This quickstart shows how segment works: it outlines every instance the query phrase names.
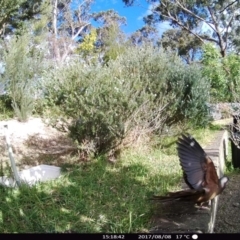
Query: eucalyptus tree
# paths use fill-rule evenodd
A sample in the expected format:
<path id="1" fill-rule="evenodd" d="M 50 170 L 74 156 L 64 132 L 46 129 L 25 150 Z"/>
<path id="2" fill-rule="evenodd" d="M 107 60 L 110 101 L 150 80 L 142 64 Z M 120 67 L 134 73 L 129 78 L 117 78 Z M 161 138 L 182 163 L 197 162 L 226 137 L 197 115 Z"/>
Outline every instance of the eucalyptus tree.
<path id="1" fill-rule="evenodd" d="M 227 50 L 232 48 L 234 45 L 234 38 L 235 40 L 235 44 L 238 43 L 235 36 L 238 31 L 239 33 L 240 1 L 236 0 L 186 0 L 163 0 L 159 1 L 155 0 L 148 0 L 149 4 L 151 4 L 151 13 L 145 17 L 145 22 L 149 24 L 153 24 L 166 21 L 169 21 L 171 26 L 185 31 L 192 35 L 197 40 L 203 43 L 206 42 L 211 42 L 218 46 L 222 57 L 226 55 Z M 138 0 L 122 0 L 129 6 Z"/>
<path id="2" fill-rule="evenodd" d="M 144 26 L 133 33 L 131 34 L 130 39 L 131 43 L 135 45 L 140 45 L 144 43 L 147 43 L 152 42 L 150 43 L 155 43 L 158 38 L 158 32 L 156 28 L 150 25 L 146 25 Z"/>
<path id="3" fill-rule="evenodd" d="M 49 29 L 50 33 L 49 36 L 50 48 L 52 55 L 52 57 L 57 63 L 62 64 L 67 58 L 76 48 L 78 41 L 82 39 L 89 26 L 91 25 L 91 6 L 94 0 L 51 0 L 52 8 L 52 14 L 51 19 L 49 23 Z"/>
<path id="4" fill-rule="evenodd" d="M 177 29 L 169 29 L 163 33 L 162 38 L 158 40 L 160 41 L 158 43 L 165 49 L 170 49 L 178 53 L 178 54 L 186 63 L 190 64 L 199 59 L 202 51 L 201 50 L 203 44 L 202 43 L 199 39 L 197 39 L 192 35 L 186 31 L 185 30 Z"/>
<path id="5" fill-rule="evenodd" d="M 116 12 L 113 10 L 106 10 L 108 11 L 103 11 L 96 13 L 93 14 L 93 19 L 99 23 L 100 27 L 97 28 L 97 40 L 96 44 L 98 48 L 103 56 L 104 63 L 110 60 L 111 59 L 116 59 L 117 56 L 124 51 L 124 45 L 126 42 L 126 37 L 122 30 L 121 31 L 121 26 L 125 25 L 126 23 L 126 18 L 121 16 Z"/>
<path id="6" fill-rule="evenodd" d="M 48 1 L 42 0 L 0 0 L 1 11 L 0 12 L 0 36 L 3 37 L 8 34 L 22 27 L 25 21 L 32 19 L 37 18 L 39 14 L 41 14 L 43 10 L 43 4 L 47 5 Z"/>

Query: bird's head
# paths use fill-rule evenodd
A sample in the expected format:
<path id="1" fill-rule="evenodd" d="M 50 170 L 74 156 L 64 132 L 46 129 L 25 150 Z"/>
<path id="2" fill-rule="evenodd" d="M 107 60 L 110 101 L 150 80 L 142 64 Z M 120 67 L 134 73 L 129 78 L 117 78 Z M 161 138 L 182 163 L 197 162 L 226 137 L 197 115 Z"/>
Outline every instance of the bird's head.
<path id="1" fill-rule="evenodd" d="M 229 180 L 229 178 L 225 176 L 223 177 L 218 181 L 220 181 L 220 185 L 223 190 L 225 188 L 227 183 Z"/>

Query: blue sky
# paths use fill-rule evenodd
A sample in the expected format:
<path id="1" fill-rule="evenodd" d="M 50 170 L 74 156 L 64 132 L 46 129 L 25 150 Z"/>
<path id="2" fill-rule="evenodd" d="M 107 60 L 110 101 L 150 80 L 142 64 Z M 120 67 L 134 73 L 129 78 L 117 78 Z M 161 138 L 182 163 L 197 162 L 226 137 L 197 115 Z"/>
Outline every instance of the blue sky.
<path id="1" fill-rule="evenodd" d="M 150 5 L 145 1 L 147 0 L 135 0 L 134 6 L 130 7 L 126 7 L 123 2 L 122 0 L 95 0 L 95 2 L 92 6 L 92 11 L 97 12 L 112 9 L 116 11 L 121 16 L 122 16 L 126 17 L 127 21 L 127 25 L 123 27 L 122 28 L 125 33 L 129 34 L 139 29 L 144 25 L 143 18 L 149 11 Z M 160 23 L 158 27 L 160 34 L 161 35 L 163 31 L 170 27 L 167 23 Z"/>

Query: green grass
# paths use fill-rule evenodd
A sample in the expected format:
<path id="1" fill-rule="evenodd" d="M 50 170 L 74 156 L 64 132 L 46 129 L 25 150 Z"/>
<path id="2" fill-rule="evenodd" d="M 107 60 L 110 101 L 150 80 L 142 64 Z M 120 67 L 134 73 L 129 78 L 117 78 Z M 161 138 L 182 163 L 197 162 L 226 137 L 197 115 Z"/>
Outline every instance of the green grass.
<path id="1" fill-rule="evenodd" d="M 213 139 L 214 137 L 214 133 L 222 129 L 218 127 L 215 128 L 211 127 L 210 128 L 200 129 L 190 129 L 185 133 L 188 133 L 192 135 L 200 144 L 203 148 L 207 146 Z M 160 138 L 158 143 L 156 143 L 156 146 L 160 147 L 165 154 L 172 155 L 177 155 L 176 146 L 176 141 L 178 137 L 179 136 L 167 136 L 167 137 Z"/>
<path id="2" fill-rule="evenodd" d="M 18 189 L 0 188 L 0 232 L 4 233 L 9 232 L 63 232 L 67 231 L 87 233 L 98 232 L 116 232 L 120 233 L 144 231 L 148 229 L 151 216 L 151 203 L 148 198 L 154 193 L 162 193 L 174 186 L 179 182 L 180 176 L 178 161 L 176 157 L 174 161 L 164 157 L 158 150 L 153 153 L 149 152 L 149 156 L 140 156 L 136 153 L 125 153 L 119 163 L 115 165 L 108 163 L 104 158 L 98 158 L 93 162 L 84 164 L 77 166 L 66 166 L 62 176 L 55 181 L 39 184 L 31 188 L 25 186 Z M 173 171 L 174 162 L 177 166 Z M 170 165 L 167 164 L 168 160 Z"/>
<path id="3" fill-rule="evenodd" d="M 124 151 L 116 164 L 109 163 L 104 157 L 100 157 L 90 162 L 82 163 L 77 165 L 67 164 L 62 167 L 62 175 L 58 180 L 38 184 L 32 188 L 25 186 L 18 189 L 13 189 L 0 187 L 0 233 L 49 232 L 68 232 L 91 233 L 104 232 L 113 233 L 146 232 L 150 229 L 151 223 L 151 219 L 154 209 L 154 204 L 148 199 L 154 194 L 158 195 L 163 194 L 167 191 L 173 191 L 181 188 L 182 178 L 182 174 L 178 158 L 176 154 L 175 138 L 166 138 L 164 143 L 172 143 L 167 147 L 158 148 L 143 147 L 142 149 L 134 150 L 129 149 Z M 212 135 L 212 130 L 199 130 L 199 134 L 192 134 L 202 143 L 208 139 L 206 136 Z"/>

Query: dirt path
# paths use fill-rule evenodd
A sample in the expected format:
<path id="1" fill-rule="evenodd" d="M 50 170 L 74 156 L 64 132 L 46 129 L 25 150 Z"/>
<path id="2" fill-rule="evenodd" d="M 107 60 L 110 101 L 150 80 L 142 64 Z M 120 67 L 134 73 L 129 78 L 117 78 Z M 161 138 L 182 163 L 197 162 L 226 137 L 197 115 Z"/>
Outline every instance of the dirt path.
<path id="1" fill-rule="evenodd" d="M 9 160 L 8 153 L 6 147 L 5 132 L 4 125 L 8 125 L 9 138 L 13 149 L 14 156 L 16 163 L 20 170 L 24 169 L 41 164 L 47 164 L 59 166 L 66 161 L 66 157 L 69 153 L 75 149 L 74 145 L 70 138 L 66 135 L 68 134 L 57 130 L 45 122 L 40 118 L 31 118 L 26 122 L 20 122 L 14 119 L 9 120 L 5 121 L 0 121 L 0 167 L 5 167 L 9 164 Z"/>
<path id="2" fill-rule="evenodd" d="M 226 188 L 219 198 L 219 202 L 215 226 L 215 233 L 240 233 L 240 173 L 235 173 L 230 176 L 230 180 Z"/>

